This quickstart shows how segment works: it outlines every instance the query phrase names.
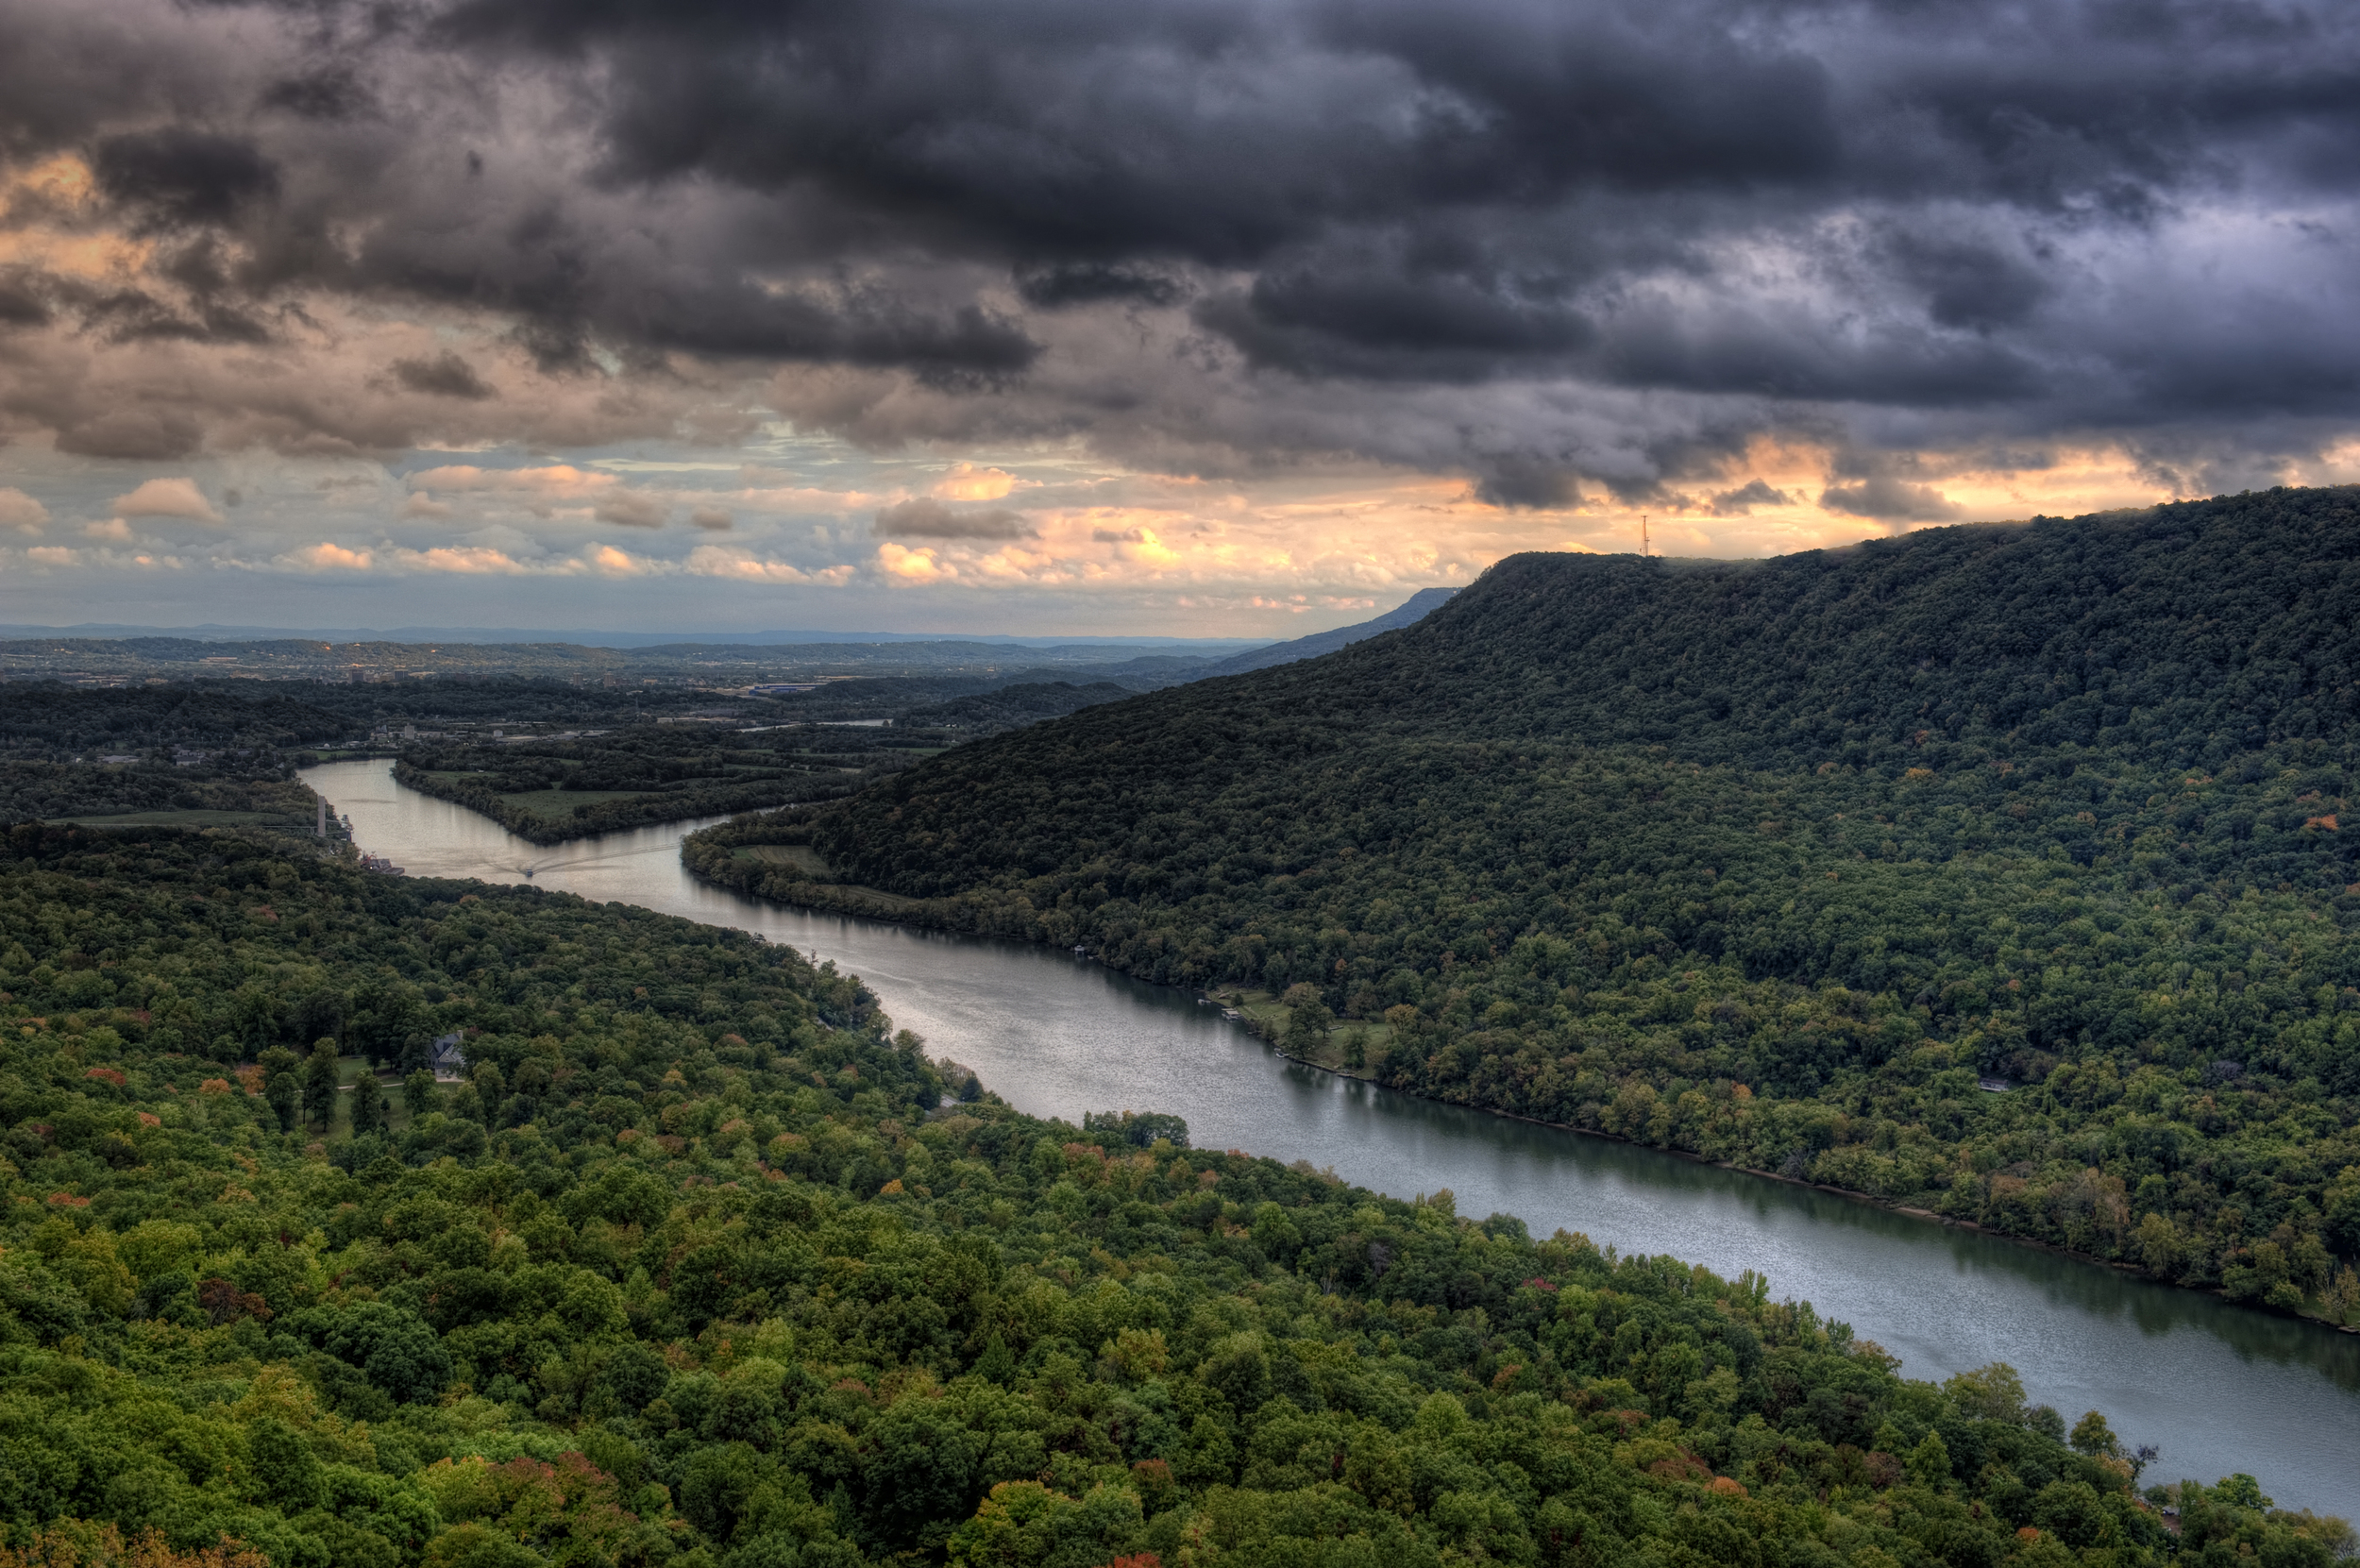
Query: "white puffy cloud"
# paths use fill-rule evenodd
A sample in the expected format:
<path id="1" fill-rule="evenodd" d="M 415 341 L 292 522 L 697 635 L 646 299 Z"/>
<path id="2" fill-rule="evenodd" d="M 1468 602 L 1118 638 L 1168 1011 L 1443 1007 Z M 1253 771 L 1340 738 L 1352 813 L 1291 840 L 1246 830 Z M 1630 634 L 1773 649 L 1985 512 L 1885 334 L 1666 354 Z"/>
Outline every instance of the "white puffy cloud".
<path id="1" fill-rule="evenodd" d="M 126 494 L 116 497 L 110 505 L 115 517 L 169 517 L 220 524 L 223 518 L 192 479 L 181 477 L 150 479 Z"/>
<path id="2" fill-rule="evenodd" d="M 695 548 L 686 558 L 686 569 L 693 575 L 725 579 L 750 583 L 841 585 L 854 576 L 857 568 L 848 563 L 808 570 L 784 561 L 759 558 L 746 550 L 707 545 Z"/>
<path id="3" fill-rule="evenodd" d="M 42 502 L 20 489 L 0 487 L 0 527 L 29 534 L 38 534 L 49 519 L 48 510 Z"/>
<path id="4" fill-rule="evenodd" d="M 280 559 L 300 569 L 366 571 L 374 565 L 374 553 L 367 549 L 352 549 L 328 541 L 292 551 Z"/>

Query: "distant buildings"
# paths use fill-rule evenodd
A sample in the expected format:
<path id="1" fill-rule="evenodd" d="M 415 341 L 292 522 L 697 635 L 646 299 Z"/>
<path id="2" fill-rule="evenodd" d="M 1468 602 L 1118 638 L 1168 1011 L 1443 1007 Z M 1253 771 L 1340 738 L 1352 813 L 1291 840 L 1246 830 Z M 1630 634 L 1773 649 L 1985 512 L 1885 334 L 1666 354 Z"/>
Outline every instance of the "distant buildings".
<path id="1" fill-rule="evenodd" d="M 464 1079 L 466 1064 L 461 1047 L 462 1035 L 456 1031 L 438 1037 L 433 1041 L 430 1060 L 436 1082 L 454 1083 Z"/>

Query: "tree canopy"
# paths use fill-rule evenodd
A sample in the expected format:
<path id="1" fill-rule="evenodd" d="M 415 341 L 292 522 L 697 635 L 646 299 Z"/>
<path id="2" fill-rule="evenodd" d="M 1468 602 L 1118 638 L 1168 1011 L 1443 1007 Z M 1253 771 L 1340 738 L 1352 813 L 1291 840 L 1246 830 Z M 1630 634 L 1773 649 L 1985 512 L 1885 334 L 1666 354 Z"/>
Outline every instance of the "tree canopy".
<path id="1" fill-rule="evenodd" d="M 956 749 L 833 806 L 733 824 L 683 851 L 700 872 L 770 896 L 1068 945 L 1159 982 L 1312 995 L 1336 1026 L 1272 1022 L 1290 1048 L 1415 1092 L 1646 1141 L 1906 1202 L 2274 1307 L 2344 1320 L 2360 1311 L 2360 835 L 2353 824 L 2360 492 L 2282 490 L 2126 514 L 1920 531 L 1851 548 L 1740 564 L 1533 554 L 1508 559 L 1423 621 L 1312 661 L 1165 690 Z"/>
<path id="2" fill-rule="evenodd" d="M 1931 1386 L 1896 1377 L 1891 1357 L 1767 1285 L 1457 1214 L 1448 1194 L 1405 1205 L 1273 1160 L 1193 1149 L 1176 1118 L 1105 1114 L 1083 1128 L 1020 1116 L 887 1022 L 855 982 L 747 935 L 528 888 L 381 877 L 231 835 L 18 827 L 0 850 L 0 1519 L 10 1561 L 384 1568 L 637 1564 L 695 1568 L 1278 1563 L 2156 1564 L 2172 1554 L 2163 1520 L 2105 1424 L 2032 1407 L 2004 1366 Z M 459 1031 L 469 1076 L 446 1088 L 413 1075 L 382 1129 L 281 1124 L 261 1093 L 260 1053 L 302 1057 L 332 1023 L 366 1052 Z M 2342 1523 L 2276 1510 L 2250 1477 L 2179 1487 L 2180 1551 L 2322 1568 L 2351 1541 Z"/>

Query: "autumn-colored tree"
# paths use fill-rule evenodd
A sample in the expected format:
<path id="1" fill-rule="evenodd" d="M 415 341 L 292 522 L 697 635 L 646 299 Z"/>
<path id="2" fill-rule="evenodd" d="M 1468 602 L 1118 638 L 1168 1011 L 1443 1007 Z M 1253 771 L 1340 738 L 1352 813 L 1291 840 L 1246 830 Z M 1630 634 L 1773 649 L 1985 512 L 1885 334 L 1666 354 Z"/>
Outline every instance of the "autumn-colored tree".
<path id="1" fill-rule="evenodd" d="M 60 1519 L 36 1531 L 30 1543 L 21 1548 L 0 1547 L 0 1568 L 271 1568 L 267 1557 L 248 1546 L 225 1536 L 216 1546 L 185 1551 L 171 1548 L 160 1531 L 150 1527 L 127 1539 L 114 1524 Z"/>

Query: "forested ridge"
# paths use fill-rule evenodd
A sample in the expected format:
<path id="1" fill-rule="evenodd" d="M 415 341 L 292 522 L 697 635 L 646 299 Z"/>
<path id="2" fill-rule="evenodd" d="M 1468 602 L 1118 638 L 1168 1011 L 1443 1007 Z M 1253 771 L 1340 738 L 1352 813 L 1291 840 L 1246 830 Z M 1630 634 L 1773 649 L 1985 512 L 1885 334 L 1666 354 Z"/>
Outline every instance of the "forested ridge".
<path id="1" fill-rule="evenodd" d="M 66 764 L 87 754 L 152 752 L 170 748 L 274 751 L 332 740 L 349 732 L 353 721 L 304 699 L 318 696 L 324 688 L 298 687 L 301 697 L 244 683 L 238 691 L 188 683 L 129 688 L 79 688 L 41 682 L 17 682 L 0 685 L 0 758 Z"/>
<path id="2" fill-rule="evenodd" d="M 230 835 L 18 827 L 0 849 L 0 1526 L 29 1562 L 108 1561 L 109 1530 L 162 1562 L 514 1568 L 545 1563 L 797 1568 L 889 1562 L 1025 1566 L 1463 1563 L 2137 1568 L 2176 1557 L 2314 1568 L 2351 1547 L 2342 1522 L 2274 1511 L 2252 1477 L 2149 1490 L 2179 1506 L 2177 1539 L 2133 1485 L 2160 1478 L 2100 1421 L 2031 1407 L 2004 1366 L 1930 1385 L 1900 1380 L 1884 1354 L 1765 1285 L 1455 1215 L 1446 1196 L 1407 1205 L 1269 1160 L 1191 1149 L 1173 1118 L 1104 1115 L 1082 1128 L 1021 1117 L 886 1022 L 856 983 L 744 934 L 527 888 L 378 877 Z M 399 1069 L 432 1032 L 462 1031 L 471 1075 L 450 1088 L 414 1072 L 388 1107 L 372 1074 L 339 1094 L 338 1041 Z"/>
<path id="3" fill-rule="evenodd" d="M 2360 494 L 2284 490 L 2025 526 L 1954 528 L 1753 564 L 1533 555 L 1509 558 L 1422 622 L 1312 661 L 1149 695 L 956 750 L 823 811 L 733 826 L 730 842 L 809 843 L 831 876 L 689 845 L 700 871 L 774 897 L 867 906 L 866 887 L 922 901 L 898 917 L 1088 948 L 1117 967 L 1172 984 L 1256 986 L 1290 1001 L 1290 1046 L 1315 1055 L 1336 1021 L 1367 1025 L 1366 1071 L 1393 1086 L 1842 1186 L 2137 1266 L 2157 1276 L 2343 1322 L 2360 1309 L 2360 950 L 2354 947 L 2354 608 L 2360 608 Z"/>

